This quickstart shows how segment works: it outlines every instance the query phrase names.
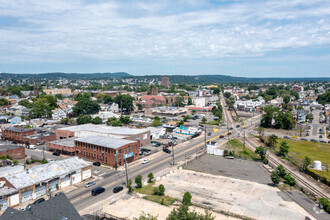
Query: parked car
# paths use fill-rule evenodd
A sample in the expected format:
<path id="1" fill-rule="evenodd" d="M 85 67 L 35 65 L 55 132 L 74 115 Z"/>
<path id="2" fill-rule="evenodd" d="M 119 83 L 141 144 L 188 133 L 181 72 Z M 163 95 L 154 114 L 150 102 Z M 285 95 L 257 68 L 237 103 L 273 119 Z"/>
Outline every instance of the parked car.
<path id="1" fill-rule="evenodd" d="M 26 148 L 31 149 L 36 149 L 35 145 L 30 145 Z"/>
<path id="2" fill-rule="evenodd" d="M 113 193 L 117 193 L 123 190 L 123 187 L 121 186 L 117 186 L 113 189 Z"/>
<path id="3" fill-rule="evenodd" d="M 142 162 L 142 164 L 146 164 L 150 161 L 148 159 L 144 159 Z"/>
<path id="4" fill-rule="evenodd" d="M 91 192 L 91 195 L 94 196 L 98 195 L 99 194 L 104 192 L 105 190 L 105 188 L 101 187 L 96 187 L 98 188 L 94 188 Z"/>
<path id="5" fill-rule="evenodd" d="M 284 139 L 292 139 L 288 136 L 284 136 Z"/>
<path id="6" fill-rule="evenodd" d="M 149 151 L 147 151 L 143 154 L 146 156 L 150 155 L 152 153 Z"/>
<path id="7" fill-rule="evenodd" d="M 85 185 L 85 188 L 88 188 L 96 184 L 94 181 L 92 182 L 90 182 Z"/>
<path id="8" fill-rule="evenodd" d="M 163 149 L 168 148 L 170 146 L 167 144 L 163 146 Z"/>
<path id="9" fill-rule="evenodd" d="M 316 141 L 318 140 L 312 139 L 309 141 L 316 142 L 318 142 Z"/>
<path id="10" fill-rule="evenodd" d="M 305 138 L 300 138 L 300 140 L 307 141 L 307 139 Z"/>
<path id="11" fill-rule="evenodd" d="M 236 128 L 239 128 L 240 126 L 241 125 L 236 125 Z"/>
<path id="12" fill-rule="evenodd" d="M 323 140 L 318 141 L 321 143 L 327 143 L 327 141 Z"/>
<path id="13" fill-rule="evenodd" d="M 211 132 L 210 133 L 209 131 L 208 136 L 211 136 Z"/>
<path id="14" fill-rule="evenodd" d="M 219 138 L 224 138 L 224 136 L 222 135 L 220 135 Z"/>
<path id="15" fill-rule="evenodd" d="M 60 153 L 58 152 L 53 152 L 52 156 L 53 155 L 56 156 L 60 156 Z"/>
<path id="16" fill-rule="evenodd" d="M 61 192 L 58 192 L 54 195 L 55 197 L 58 196 L 65 193 Z"/>
<path id="17" fill-rule="evenodd" d="M 45 199 L 43 198 L 41 198 L 33 202 L 34 205 L 36 205 L 40 203 L 45 201 Z"/>
<path id="18" fill-rule="evenodd" d="M 309 136 L 309 133 L 306 133 L 306 136 Z"/>
<path id="19" fill-rule="evenodd" d="M 233 127 L 230 127 L 229 130 L 233 130 Z"/>
<path id="20" fill-rule="evenodd" d="M 319 138 L 323 138 L 323 136 L 321 135 L 319 135 Z"/>
<path id="21" fill-rule="evenodd" d="M 100 166 L 102 164 L 99 162 L 93 162 L 93 165 L 96 166 Z"/>
<path id="22" fill-rule="evenodd" d="M 163 148 L 163 151 L 166 153 L 170 154 L 171 152 L 172 151 L 166 148 Z"/>

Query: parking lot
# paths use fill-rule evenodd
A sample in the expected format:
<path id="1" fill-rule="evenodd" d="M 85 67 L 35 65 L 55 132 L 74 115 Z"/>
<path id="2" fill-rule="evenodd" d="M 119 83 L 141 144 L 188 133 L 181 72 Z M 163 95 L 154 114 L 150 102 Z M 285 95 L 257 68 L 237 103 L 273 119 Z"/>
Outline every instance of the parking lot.
<path id="1" fill-rule="evenodd" d="M 269 172 L 264 168 L 262 163 L 249 160 L 237 159 L 238 158 L 232 159 L 225 159 L 224 157 L 211 155 L 205 155 L 200 158 L 191 162 L 184 167 L 187 169 L 218 175 L 230 177 L 238 179 L 246 180 L 264 184 L 272 184 Z"/>

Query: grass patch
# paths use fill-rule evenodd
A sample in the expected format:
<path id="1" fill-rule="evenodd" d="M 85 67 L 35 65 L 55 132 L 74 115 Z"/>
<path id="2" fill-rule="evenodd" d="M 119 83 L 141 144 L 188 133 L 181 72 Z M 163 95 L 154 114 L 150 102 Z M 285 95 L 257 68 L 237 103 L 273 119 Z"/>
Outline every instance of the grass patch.
<path id="1" fill-rule="evenodd" d="M 246 159 L 259 160 L 260 160 L 259 155 L 256 154 L 252 151 L 246 147 L 244 151 L 244 144 L 237 139 L 230 139 L 226 144 L 228 150 L 235 151 L 235 156 L 238 157 Z"/>
<path id="2" fill-rule="evenodd" d="M 280 139 L 276 147 L 276 150 L 279 150 L 280 142 L 284 140 L 288 143 L 289 147 L 289 153 L 287 157 L 290 162 L 295 165 L 299 167 L 303 164 L 303 159 L 304 161 L 305 156 L 307 156 L 312 159 L 312 164 L 314 160 L 318 160 L 322 162 L 322 165 L 330 165 L 330 149 L 329 144 L 315 142 L 286 139 Z M 330 172 L 328 171 L 317 171 L 318 174 L 329 179 L 330 179 Z"/>
<path id="3" fill-rule="evenodd" d="M 154 188 L 157 188 L 153 186 L 153 183 L 149 183 L 148 185 L 141 187 L 143 188 L 138 188 L 134 189 L 134 191 L 145 195 L 143 198 L 150 201 L 155 202 L 156 202 L 163 205 L 168 206 L 172 205 L 172 204 L 177 200 L 171 197 L 166 195 L 162 196 L 154 195 Z"/>

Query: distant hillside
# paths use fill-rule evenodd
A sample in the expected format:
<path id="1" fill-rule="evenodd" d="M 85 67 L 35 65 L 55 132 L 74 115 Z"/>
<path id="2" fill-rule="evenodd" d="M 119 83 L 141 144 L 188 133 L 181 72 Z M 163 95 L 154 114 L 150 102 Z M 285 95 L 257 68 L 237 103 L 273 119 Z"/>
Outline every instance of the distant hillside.
<path id="1" fill-rule="evenodd" d="M 62 78 L 70 80 L 76 80 L 80 79 L 82 80 L 115 79 L 137 79 L 136 83 L 147 83 L 153 80 L 160 81 L 163 75 L 150 75 L 136 76 L 129 74 L 125 72 L 107 73 L 65 73 L 57 72 L 55 73 L 29 74 L 2 73 L 0 73 L 0 79 L 35 79 L 33 78 L 43 79 L 54 80 Z M 236 77 L 224 75 L 212 75 L 167 75 L 170 79 L 170 83 L 186 84 L 194 84 L 217 83 L 263 83 L 286 82 L 306 82 L 310 81 L 325 82 L 329 82 L 330 78 L 323 77 L 317 78 L 258 78 Z"/>
<path id="2" fill-rule="evenodd" d="M 25 78 L 29 79 L 40 78 L 50 79 L 50 80 L 62 78 L 69 79 L 96 79 L 117 78 L 126 78 L 131 77 L 133 76 L 125 72 L 107 73 L 71 73 L 53 72 L 55 73 L 51 73 L 31 74 L 25 74 L 5 73 L 0 73 L 0 79 L 16 78 L 15 79 Z"/>

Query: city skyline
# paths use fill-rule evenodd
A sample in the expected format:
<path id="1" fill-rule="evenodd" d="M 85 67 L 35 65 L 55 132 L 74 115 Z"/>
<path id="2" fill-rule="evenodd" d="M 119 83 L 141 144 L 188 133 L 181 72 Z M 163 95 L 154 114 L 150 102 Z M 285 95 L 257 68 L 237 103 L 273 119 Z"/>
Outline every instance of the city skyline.
<path id="1" fill-rule="evenodd" d="M 216 74 L 247 77 L 328 77 L 330 68 L 330 25 L 329 21 L 330 3 L 322 0 L 312 2 L 300 0 L 290 1 L 254 1 L 253 3 L 241 1 L 168 1 L 161 2 L 145 1 L 59 1 L 14 1 L 2 0 L 0 6 L 0 43 L 2 50 L 0 54 L 0 72 L 27 73 L 62 72 L 84 73 L 91 72 L 125 72 L 135 75 L 183 75 Z"/>

